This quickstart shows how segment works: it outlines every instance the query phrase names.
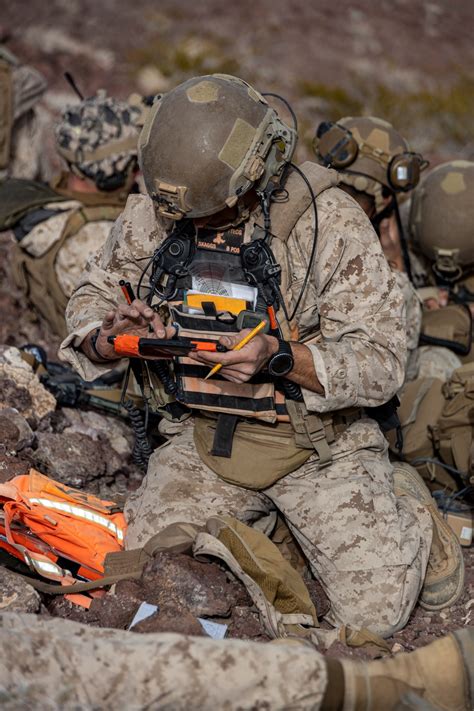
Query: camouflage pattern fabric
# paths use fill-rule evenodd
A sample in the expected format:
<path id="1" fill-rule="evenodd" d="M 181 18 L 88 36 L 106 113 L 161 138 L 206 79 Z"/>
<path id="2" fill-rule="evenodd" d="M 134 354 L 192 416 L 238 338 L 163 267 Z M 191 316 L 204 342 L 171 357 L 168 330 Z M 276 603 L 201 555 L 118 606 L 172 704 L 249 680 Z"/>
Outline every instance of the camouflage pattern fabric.
<path id="1" fill-rule="evenodd" d="M 382 636 L 387 636 L 404 627 L 418 596 L 426 568 L 431 541 L 431 518 L 426 509 L 408 497 L 395 498 L 392 488 L 392 467 L 388 460 L 386 440 L 368 419 L 352 425 L 333 448 L 334 463 L 320 471 L 315 454 L 307 463 L 260 493 L 225 483 L 201 461 L 195 448 L 191 424 L 151 456 L 146 477 L 139 490 L 129 498 L 125 511 L 129 526 L 125 546 L 132 549 L 141 546 L 155 533 L 169 524 L 182 521 L 203 525 L 211 515 L 228 514 L 271 535 L 277 511 L 282 514 L 309 562 L 312 571 L 322 584 L 331 602 L 331 608 L 325 619 L 335 626 L 348 625 L 354 628 L 365 627 Z"/>
<path id="2" fill-rule="evenodd" d="M 460 358 L 452 351 L 447 348 L 440 346 L 423 346 L 418 349 L 418 378 L 437 378 L 444 381 L 450 378 L 453 372 L 462 365 Z"/>
<path id="3" fill-rule="evenodd" d="M 125 170 L 132 159 L 136 159 L 139 130 L 140 110 L 136 107 L 106 95 L 105 91 L 101 90 L 96 95 L 67 108 L 63 111 L 61 120 L 54 130 L 59 154 L 86 176 L 93 180 L 98 174 L 108 177 Z"/>
<path id="4" fill-rule="evenodd" d="M 320 472 L 314 459 L 259 495 L 223 483 L 198 460 L 191 434 L 186 430 L 171 443 L 152 457 L 149 472 L 139 494 L 134 495 L 127 508 L 130 519 L 129 546 L 133 546 L 171 521 L 207 518 L 218 510 L 245 521 L 261 519 L 278 505 L 303 548 L 316 575 L 320 577 L 332 602 L 331 622 L 367 627 L 386 636 L 405 624 L 423 582 L 431 540 L 431 519 L 423 506 L 397 502 L 392 489 L 392 469 L 386 454 L 386 443 L 374 421 L 366 419 L 350 426 L 332 445 L 333 465 Z M 387 401 L 402 385 L 406 358 L 406 328 L 402 296 L 367 217 L 349 196 L 334 187 L 318 196 L 319 229 L 317 253 L 308 287 L 299 307 L 295 324 L 302 340 L 321 328 L 322 342 L 308 345 L 325 395 L 302 389 L 308 410 L 323 413 L 353 406 L 375 406 Z M 118 219 L 103 249 L 90 260 L 66 311 L 70 332 L 61 347 L 61 356 L 89 381 L 111 368 L 91 362 L 77 348 L 88 333 L 100 325 L 111 305 L 124 302 L 118 282 L 124 277 L 137 284 L 143 265 L 141 258 L 151 255 L 164 234 L 164 225 L 157 221 L 151 198 L 130 195 L 124 214 Z M 286 244 L 274 239 L 272 246 L 283 271 L 282 284 L 289 312 L 297 299 L 306 270 L 313 237 L 313 211 L 309 208 L 299 219 Z M 262 221 L 258 209 L 247 221 L 245 239 L 250 240 L 254 221 Z"/>
<path id="5" fill-rule="evenodd" d="M 16 57 L 4 47 L 0 46 L 0 60 L 11 69 L 12 102 L 10 124 L 10 155 L 8 166 L 0 171 L 0 179 L 8 177 L 42 180 L 47 180 L 51 177 L 49 164 L 45 155 L 45 143 L 47 132 L 49 128 L 49 118 L 46 111 L 37 105 L 47 88 L 46 79 L 34 68 L 26 65 L 22 65 Z M 1 106 L 0 111 L 5 111 L 5 106 Z"/>
<path id="6" fill-rule="evenodd" d="M 58 253 L 54 267 L 58 281 L 65 295 L 69 297 L 78 283 L 83 269 L 91 254 L 102 247 L 108 237 L 113 223 L 105 220 L 87 224 L 78 231 L 73 238 L 66 241 Z M 60 212 L 35 226 L 20 243 L 19 247 L 30 255 L 39 259 L 60 239 L 65 225 L 73 211 L 82 205 L 76 201 L 71 201 L 66 203 L 62 203 Z M 52 203 L 44 208 L 57 208 L 56 204 Z"/>
<path id="7" fill-rule="evenodd" d="M 406 315 L 407 357 L 405 372 L 405 379 L 409 380 L 417 376 L 418 364 L 418 346 L 422 317 L 421 303 L 416 291 L 409 279 L 406 273 L 394 269 L 392 272 L 403 295 Z"/>
<path id="8" fill-rule="evenodd" d="M 118 709 L 172 709 L 176 711 L 195 709 L 210 711 L 217 709 L 305 709 L 318 710 L 327 685 L 327 668 L 323 656 L 312 648 L 290 642 L 266 644 L 237 640 L 216 641 L 205 637 L 192 637 L 170 633 L 138 634 L 121 630 L 95 628 L 70 621 L 17 613 L 2 613 L 0 617 L 0 642 L 3 648 L 15 650 L 15 654 L 4 654 L 0 663 L 0 693 L 3 711 L 16 711 L 20 709 L 42 709 L 46 711 L 59 711 L 65 709 L 99 709 L 106 711 Z"/>

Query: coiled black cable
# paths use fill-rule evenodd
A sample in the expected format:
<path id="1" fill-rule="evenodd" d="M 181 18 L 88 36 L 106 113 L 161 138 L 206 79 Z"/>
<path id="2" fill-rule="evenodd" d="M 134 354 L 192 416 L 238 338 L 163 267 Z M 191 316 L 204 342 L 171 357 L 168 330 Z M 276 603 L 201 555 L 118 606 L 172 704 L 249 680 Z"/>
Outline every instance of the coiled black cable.
<path id="1" fill-rule="evenodd" d="M 122 406 L 127 410 L 132 428 L 134 432 L 135 438 L 134 446 L 132 452 L 132 458 L 135 464 L 142 469 L 146 470 L 149 459 L 153 451 L 149 443 L 146 431 L 144 420 L 142 414 L 131 399 L 124 401 Z"/>

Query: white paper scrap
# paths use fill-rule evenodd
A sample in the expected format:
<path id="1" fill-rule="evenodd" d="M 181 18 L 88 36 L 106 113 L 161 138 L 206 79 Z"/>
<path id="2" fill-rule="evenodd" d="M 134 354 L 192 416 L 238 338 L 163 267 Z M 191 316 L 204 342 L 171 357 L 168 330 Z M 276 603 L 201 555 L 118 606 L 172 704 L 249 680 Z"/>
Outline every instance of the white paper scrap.
<path id="1" fill-rule="evenodd" d="M 228 628 L 228 625 L 218 623 L 205 619 L 201 618 L 197 618 L 206 633 L 215 640 L 219 640 L 224 639 Z"/>
<path id="2" fill-rule="evenodd" d="M 464 540 L 471 540 L 473 532 L 472 528 L 466 527 L 462 527 L 460 538 Z"/>
<path id="3" fill-rule="evenodd" d="M 131 629 L 142 620 L 146 619 L 151 616 L 158 611 L 158 606 L 144 602 L 142 602 L 135 615 L 128 629 Z"/>

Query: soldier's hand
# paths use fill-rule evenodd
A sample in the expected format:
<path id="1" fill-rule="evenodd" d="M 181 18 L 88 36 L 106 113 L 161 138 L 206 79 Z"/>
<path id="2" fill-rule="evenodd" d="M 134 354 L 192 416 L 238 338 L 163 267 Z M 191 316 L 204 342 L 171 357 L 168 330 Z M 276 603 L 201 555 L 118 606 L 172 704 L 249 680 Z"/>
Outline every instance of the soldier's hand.
<path id="1" fill-rule="evenodd" d="M 233 383 L 243 383 L 249 380 L 264 367 L 270 358 L 278 349 L 278 341 L 275 337 L 260 334 L 255 337 L 239 351 L 230 351 L 223 353 L 215 353 L 202 351 L 190 353 L 189 357 L 198 362 L 207 364 L 210 368 L 217 363 L 222 363 L 223 367 L 220 371 L 220 375 Z M 229 349 L 235 347 L 251 330 L 245 329 L 238 334 L 220 337 L 219 341 Z"/>
<path id="2" fill-rule="evenodd" d="M 175 327 L 165 327 L 160 317 L 154 310 L 140 300 L 136 299 L 130 305 L 126 304 L 120 305 L 114 310 L 109 311 L 105 316 L 96 343 L 96 348 L 101 357 L 105 360 L 116 360 L 117 356 L 112 345 L 107 340 L 109 336 L 121 334 L 132 334 L 142 337 L 171 338 L 175 333 Z M 94 358 L 95 354 L 90 343 L 90 336 L 85 349 L 88 356 Z"/>

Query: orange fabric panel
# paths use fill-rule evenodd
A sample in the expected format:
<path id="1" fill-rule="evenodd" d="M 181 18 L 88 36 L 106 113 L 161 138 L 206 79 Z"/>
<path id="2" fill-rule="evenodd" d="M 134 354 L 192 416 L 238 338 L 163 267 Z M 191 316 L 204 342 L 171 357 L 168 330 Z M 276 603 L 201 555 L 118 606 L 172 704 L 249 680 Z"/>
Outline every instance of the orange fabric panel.
<path id="1" fill-rule="evenodd" d="M 103 572 L 106 553 L 122 550 L 126 526 L 125 518 L 121 512 L 110 513 L 115 504 L 63 485 L 31 469 L 30 474 L 14 478 L 5 486 L 0 486 L 0 495 L 3 499 L 3 523 L 0 527 L 0 534 L 3 528 L 7 541 L 0 541 L 0 546 L 20 558 L 24 557 L 14 545 L 24 546 L 30 553 L 46 555 L 53 563 L 60 556 L 79 564 L 81 575 L 90 579 L 98 578 Z"/>

